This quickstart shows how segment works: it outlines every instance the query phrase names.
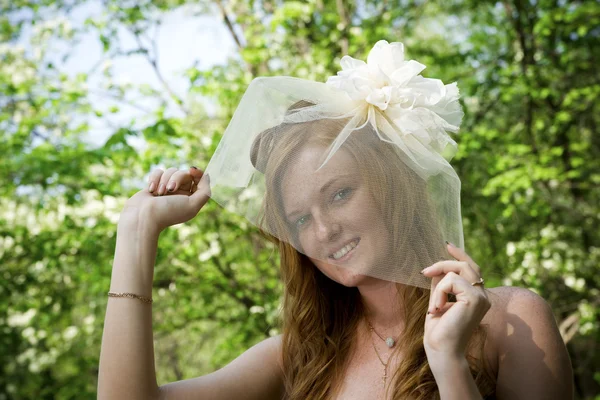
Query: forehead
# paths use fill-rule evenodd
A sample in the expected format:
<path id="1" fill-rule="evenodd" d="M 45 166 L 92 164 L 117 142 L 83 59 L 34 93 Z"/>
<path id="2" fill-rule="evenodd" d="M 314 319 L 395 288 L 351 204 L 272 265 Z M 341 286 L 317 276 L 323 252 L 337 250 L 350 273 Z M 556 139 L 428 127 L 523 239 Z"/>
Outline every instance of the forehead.
<path id="1" fill-rule="evenodd" d="M 284 208 L 288 209 L 303 203 L 312 196 L 317 195 L 323 186 L 336 178 L 352 177 L 359 178 L 356 159 L 345 150 L 339 149 L 325 165 L 318 172 L 317 169 L 321 164 L 328 149 L 318 145 L 310 144 L 304 146 L 290 158 L 289 164 L 281 166 L 287 170 L 282 176 L 281 188 L 284 204 Z"/>

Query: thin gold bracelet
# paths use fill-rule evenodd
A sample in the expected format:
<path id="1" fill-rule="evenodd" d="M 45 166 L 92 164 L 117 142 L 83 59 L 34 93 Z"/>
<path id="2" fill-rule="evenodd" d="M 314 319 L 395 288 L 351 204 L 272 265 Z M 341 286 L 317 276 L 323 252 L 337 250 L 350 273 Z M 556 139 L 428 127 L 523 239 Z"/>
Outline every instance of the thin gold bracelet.
<path id="1" fill-rule="evenodd" d="M 150 298 L 148 298 L 131 293 L 120 293 L 108 292 L 108 296 L 111 297 L 125 297 L 138 299 L 146 303 L 151 303 L 154 301 Z"/>

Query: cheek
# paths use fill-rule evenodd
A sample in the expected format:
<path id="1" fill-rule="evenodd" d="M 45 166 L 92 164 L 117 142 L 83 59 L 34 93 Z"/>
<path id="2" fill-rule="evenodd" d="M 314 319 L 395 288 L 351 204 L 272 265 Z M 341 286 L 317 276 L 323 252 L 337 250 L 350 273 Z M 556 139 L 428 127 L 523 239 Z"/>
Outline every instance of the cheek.
<path id="1" fill-rule="evenodd" d="M 321 258 L 323 250 L 323 244 L 317 238 L 315 231 L 311 222 L 309 226 L 304 227 L 298 234 L 296 241 L 297 245 L 297 250 L 304 254 L 308 256 L 311 260 Z M 318 260 L 320 261 L 314 260 L 313 263 L 318 262 L 321 264 L 327 264 L 326 260 Z"/>
<path id="2" fill-rule="evenodd" d="M 337 269 L 333 266 L 321 260 L 316 259 L 312 258 L 308 257 L 317 269 L 318 269 L 325 275 L 329 278 L 336 281 L 335 277 L 337 273 Z"/>

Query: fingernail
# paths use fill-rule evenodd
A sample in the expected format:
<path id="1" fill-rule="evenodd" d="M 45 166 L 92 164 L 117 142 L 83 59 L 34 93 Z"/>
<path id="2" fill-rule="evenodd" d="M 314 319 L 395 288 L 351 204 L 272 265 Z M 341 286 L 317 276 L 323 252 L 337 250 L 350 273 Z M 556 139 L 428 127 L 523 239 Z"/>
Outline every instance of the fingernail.
<path id="1" fill-rule="evenodd" d="M 456 247 L 453 243 L 446 241 L 446 244 L 448 244 L 453 247 Z"/>
<path id="2" fill-rule="evenodd" d="M 194 166 L 190 167 L 197 170 L 198 170 L 198 168 Z"/>
<path id="3" fill-rule="evenodd" d="M 151 193 L 155 190 L 155 186 L 156 186 L 155 182 L 152 182 L 149 187 L 149 192 Z"/>
<path id="4" fill-rule="evenodd" d="M 170 193 L 171 192 L 174 190 L 175 186 L 175 182 L 173 181 L 172 181 L 168 183 L 167 189 Z"/>
<path id="5" fill-rule="evenodd" d="M 159 186 L 158 193 L 159 195 L 163 195 L 165 190 L 165 186 L 166 185 L 162 184 Z"/>

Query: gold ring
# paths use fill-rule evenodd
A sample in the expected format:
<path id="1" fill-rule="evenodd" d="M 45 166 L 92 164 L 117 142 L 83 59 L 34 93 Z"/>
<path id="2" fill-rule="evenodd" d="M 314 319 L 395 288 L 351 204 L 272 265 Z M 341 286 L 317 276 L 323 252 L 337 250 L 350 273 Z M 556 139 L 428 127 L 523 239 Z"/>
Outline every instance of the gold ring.
<path id="1" fill-rule="evenodd" d="M 479 281 L 471 283 L 472 287 L 473 286 L 479 285 L 484 286 L 484 279 L 480 277 Z"/>

